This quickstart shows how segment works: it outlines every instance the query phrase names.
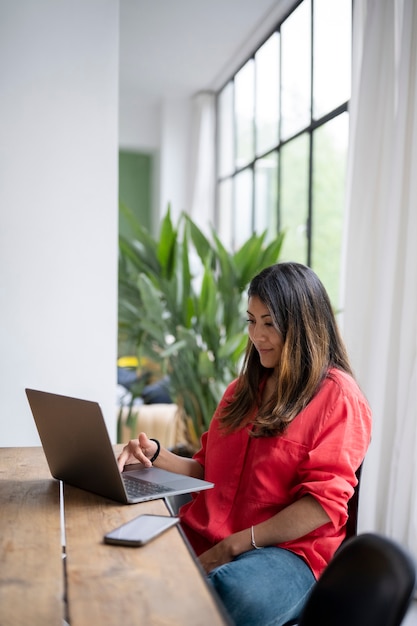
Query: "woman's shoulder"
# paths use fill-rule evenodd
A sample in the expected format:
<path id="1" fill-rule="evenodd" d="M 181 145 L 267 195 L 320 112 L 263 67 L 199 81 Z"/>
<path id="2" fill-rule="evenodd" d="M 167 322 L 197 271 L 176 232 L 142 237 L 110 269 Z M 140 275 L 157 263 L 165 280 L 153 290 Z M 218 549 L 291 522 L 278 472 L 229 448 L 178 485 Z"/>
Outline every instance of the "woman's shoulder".
<path id="1" fill-rule="evenodd" d="M 226 387 L 222 397 L 222 402 L 227 401 L 229 401 L 233 396 L 235 392 L 238 382 L 238 378 L 237 378 L 233 380 L 232 380 Z"/>
<path id="2" fill-rule="evenodd" d="M 287 435 L 292 438 L 301 437 L 304 443 L 308 440 L 312 446 L 317 444 L 313 443 L 321 439 L 324 433 L 339 432 L 346 436 L 346 428 L 356 433 L 357 437 L 360 432 L 364 441 L 368 441 L 372 420 L 370 407 L 365 397 L 354 378 L 347 373 L 333 367 L 328 372 L 316 394 L 288 428 Z"/>
<path id="3" fill-rule="evenodd" d="M 371 412 L 368 401 L 355 378 L 350 374 L 337 368 L 331 368 L 328 372 L 326 377 L 317 395 L 321 396 L 326 401 L 331 404 L 335 403 L 337 404 L 341 403 L 353 406 L 360 407 L 362 411 L 370 416 Z"/>
<path id="4" fill-rule="evenodd" d="M 339 390 L 342 394 L 363 396 L 363 393 L 360 388 L 356 380 L 352 375 L 347 372 L 334 367 L 329 369 L 324 381 L 323 386 L 334 387 Z"/>

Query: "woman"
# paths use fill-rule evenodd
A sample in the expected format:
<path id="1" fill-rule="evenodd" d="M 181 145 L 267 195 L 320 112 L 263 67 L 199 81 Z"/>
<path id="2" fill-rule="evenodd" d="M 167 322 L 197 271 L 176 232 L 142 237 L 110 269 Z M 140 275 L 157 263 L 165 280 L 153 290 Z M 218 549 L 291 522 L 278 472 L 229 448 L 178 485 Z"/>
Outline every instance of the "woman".
<path id="1" fill-rule="evenodd" d="M 345 347 L 340 336 L 328 296 L 320 280 L 310 268 L 296 263 L 279 263 L 264 270 L 252 280 L 248 293 L 248 343 L 241 373 L 228 387 L 201 442 L 201 448 L 192 459 L 177 456 L 160 447 L 143 433 L 124 447 L 119 459 L 119 467 L 138 460 L 148 467 L 153 461 L 156 466 L 215 482 L 215 488 L 197 494 L 180 511 L 181 523 L 204 569 L 237 626 L 283 625 L 299 616 L 311 588 L 344 538 L 348 502 L 356 484 L 355 472 L 363 460 L 370 440 L 371 416 L 369 407 L 353 377 Z"/>

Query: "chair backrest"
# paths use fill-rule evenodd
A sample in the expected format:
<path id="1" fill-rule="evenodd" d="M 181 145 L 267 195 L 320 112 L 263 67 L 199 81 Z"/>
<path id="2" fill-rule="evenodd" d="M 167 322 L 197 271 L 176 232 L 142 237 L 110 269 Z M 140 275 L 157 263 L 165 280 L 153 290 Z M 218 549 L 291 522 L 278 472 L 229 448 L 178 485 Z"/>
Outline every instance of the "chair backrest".
<path id="1" fill-rule="evenodd" d="M 399 626 L 409 606 L 416 584 L 416 568 L 412 558 L 399 544 L 381 535 L 367 533 L 351 538 L 343 543 L 314 587 L 298 622 L 299 626 Z"/>
<path id="2" fill-rule="evenodd" d="M 360 482 L 362 469 L 362 463 L 356 472 L 357 484 L 355 488 L 352 496 L 348 503 L 348 518 L 346 524 L 346 534 L 345 541 L 350 538 L 355 536 L 357 533 L 358 511 L 359 499 Z"/>

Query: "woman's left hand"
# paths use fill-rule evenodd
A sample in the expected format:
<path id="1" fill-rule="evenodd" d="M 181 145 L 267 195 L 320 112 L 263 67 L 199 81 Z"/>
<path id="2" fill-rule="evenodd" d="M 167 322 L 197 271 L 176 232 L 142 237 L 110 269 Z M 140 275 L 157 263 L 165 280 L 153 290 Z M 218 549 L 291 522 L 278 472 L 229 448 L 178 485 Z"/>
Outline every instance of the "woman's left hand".
<path id="1" fill-rule="evenodd" d="M 200 555 L 199 560 L 206 574 L 210 573 L 215 568 L 231 561 L 238 555 L 251 549 L 250 536 L 250 530 L 248 529 L 231 535 L 218 543 L 214 546 Z"/>

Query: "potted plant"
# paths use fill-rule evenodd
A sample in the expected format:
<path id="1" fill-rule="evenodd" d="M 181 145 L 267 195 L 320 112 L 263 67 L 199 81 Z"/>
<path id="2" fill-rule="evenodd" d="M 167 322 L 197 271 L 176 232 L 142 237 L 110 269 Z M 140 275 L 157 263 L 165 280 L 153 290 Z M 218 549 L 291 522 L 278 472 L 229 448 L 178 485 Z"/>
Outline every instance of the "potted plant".
<path id="1" fill-rule="evenodd" d="M 227 252 L 213 228 L 209 240 L 186 213 L 181 214 L 177 224 L 173 224 L 169 207 L 161 223 L 159 234 L 156 239 L 139 223 L 130 210 L 122 206 L 121 210 L 130 223 L 133 238 L 121 236 L 119 242 L 119 343 L 134 350 L 137 357 L 149 359 L 160 366 L 161 375 L 168 375 L 172 398 L 184 410 L 189 441 L 195 448 L 202 432 L 206 430 L 220 398 L 227 384 L 236 377 L 247 340 L 245 331 L 246 290 L 252 277 L 262 269 L 278 260 L 283 242 L 283 233 L 267 245 L 266 234 L 253 234 L 236 252 Z"/>

